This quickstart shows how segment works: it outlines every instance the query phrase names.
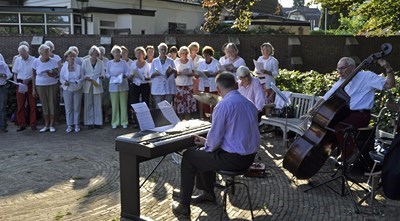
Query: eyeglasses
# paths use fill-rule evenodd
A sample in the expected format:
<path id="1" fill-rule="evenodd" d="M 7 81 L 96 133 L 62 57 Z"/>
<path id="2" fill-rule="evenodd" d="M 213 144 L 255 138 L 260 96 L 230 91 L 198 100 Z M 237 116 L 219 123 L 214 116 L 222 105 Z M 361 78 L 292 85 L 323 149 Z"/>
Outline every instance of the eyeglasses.
<path id="1" fill-rule="evenodd" d="M 336 70 L 339 72 L 343 71 L 347 68 L 351 66 L 350 65 L 346 65 L 348 66 L 339 67 L 338 66 Z"/>

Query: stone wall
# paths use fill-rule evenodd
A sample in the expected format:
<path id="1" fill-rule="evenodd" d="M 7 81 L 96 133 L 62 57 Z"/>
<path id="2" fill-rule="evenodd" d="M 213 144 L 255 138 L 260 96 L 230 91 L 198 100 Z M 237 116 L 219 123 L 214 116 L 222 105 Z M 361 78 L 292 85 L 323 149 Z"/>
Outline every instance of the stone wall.
<path id="1" fill-rule="evenodd" d="M 275 57 L 280 61 L 280 68 L 305 71 L 311 70 L 315 70 L 321 73 L 330 72 L 336 68 L 336 64 L 339 58 L 343 56 L 348 56 L 355 57 L 360 62 L 372 54 L 379 51 L 381 43 L 390 42 L 393 46 L 393 51 L 387 58 L 396 71 L 400 69 L 400 64 L 398 61 L 400 44 L 399 37 L 375 37 L 371 38 L 347 36 L 323 36 L 271 35 L 176 35 L 175 38 L 177 46 L 187 45 L 193 41 L 199 42 L 201 46 L 210 45 L 217 51 L 216 57 L 221 56 L 220 48 L 229 38 L 241 42 L 238 46 L 240 56 L 244 58 L 249 67 L 253 69 L 253 64 L 252 59 L 256 59 L 261 55 L 259 46 L 264 42 L 269 41 L 275 48 Z M 54 43 L 56 48 L 55 53 L 61 55 L 65 52 L 69 46 L 74 45 L 80 49 L 80 56 L 84 56 L 92 45 L 100 45 L 100 36 L 67 35 L 65 36 L 44 36 L 43 41 L 50 40 Z M 133 58 L 133 49 L 138 46 L 154 45 L 155 47 L 161 42 L 166 41 L 166 36 L 162 35 L 131 35 L 129 36 L 118 36 L 112 37 L 111 45 L 104 45 L 109 53 L 113 44 L 124 45 L 130 49 L 131 55 Z M 0 36 L 0 52 L 6 58 L 7 63 L 11 63 L 12 58 L 17 52 L 17 48 L 20 41 L 24 40 L 31 42 L 33 36 L 25 36 L 18 35 L 14 36 Z M 37 51 L 38 45 L 34 45 L 31 50 L 33 55 L 37 56 Z"/>

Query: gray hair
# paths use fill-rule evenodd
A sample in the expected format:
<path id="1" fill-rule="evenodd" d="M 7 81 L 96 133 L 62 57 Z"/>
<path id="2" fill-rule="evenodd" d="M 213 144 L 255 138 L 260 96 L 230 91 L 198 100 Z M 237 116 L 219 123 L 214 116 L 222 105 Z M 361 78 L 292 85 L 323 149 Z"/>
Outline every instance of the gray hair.
<path id="1" fill-rule="evenodd" d="M 18 44 L 20 45 L 18 46 L 25 45 L 29 47 L 30 46 L 28 42 L 26 41 L 22 41 Z"/>
<path id="2" fill-rule="evenodd" d="M 48 40 L 49 41 L 46 41 L 43 43 L 49 47 L 51 51 L 55 50 L 55 46 L 54 46 L 53 42 L 52 42 Z"/>
<path id="3" fill-rule="evenodd" d="M 25 45 L 20 45 L 18 48 L 18 52 L 22 51 L 29 52 L 29 47 Z"/>
<path id="4" fill-rule="evenodd" d="M 92 47 L 90 48 L 88 53 L 90 56 L 95 52 L 97 52 L 100 56 L 101 51 L 100 50 L 97 46 L 93 45 L 94 46 L 90 46 Z"/>
<path id="5" fill-rule="evenodd" d="M 166 43 L 163 42 L 161 43 L 156 47 L 159 49 L 162 47 L 165 47 L 167 53 L 168 49 L 168 47 Z"/>
<path id="6" fill-rule="evenodd" d="M 43 44 L 41 45 L 40 45 L 38 49 L 38 53 L 40 54 L 45 50 L 51 50 L 51 49 L 47 44 Z"/>
<path id="7" fill-rule="evenodd" d="M 105 55 L 106 50 L 105 49 L 103 46 L 99 46 L 98 49 L 100 50 L 100 54 L 103 55 Z"/>
<path id="8" fill-rule="evenodd" d="M 113 54 L 117 51 L 119 51 L 119 53 L 122 53 L 122 50 L 120 46 L 116 45 L 115 44 L 111 50 L 112 55 Z"/>
<path id="9" fill-rule="evenodd" d="M 235 78 L 233 74 L 229 72 L 225 71 L 216 76 L 215 81 L 217 85 L 218 86 L 225 89 L 231 89 L 235 88 L 236 84 Z"/>
<path id="10" fill-rule="evenodd" d="M 74 46 L 71 46 L 67 49 L 70 50 L 75 51 L 77 55 L 79 54 L 79 50 L 78 47 Z"/>
<path id="11" fill-rule="evenodd" d="M 349 57 L 343 57 L 338 61 L 341 62 L 339 61 L 343 61 L 347 64 L 345 65 L 355 66 L 355 60 L 353 58 Z"/>

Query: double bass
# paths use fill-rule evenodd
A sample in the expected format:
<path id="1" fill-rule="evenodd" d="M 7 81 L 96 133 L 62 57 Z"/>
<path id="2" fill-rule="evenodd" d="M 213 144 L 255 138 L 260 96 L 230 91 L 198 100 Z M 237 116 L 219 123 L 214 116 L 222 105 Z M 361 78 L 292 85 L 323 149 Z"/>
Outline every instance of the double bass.
<path id="1" fill-rule="evenodd" d="M 392 45 L 390 43 L 386 43 L 381 46 L 381 51 L 373 54 L 368 57 L 359 65 L 355 69 L 329 98 L 320 105 L 317 111 L 312 118 L 310 126 L 307 131 L 293 142 L 284 156 L 283 167 L 286 169 L 299 179 L 308 179 L 318 172 L 330 155 L 332 150 L 336 147 L 337 143 L 334 133 L 330 130 L 327 129 L 346 118 L 350 112 L 349 104 L 350 102 L 350 96 L 344 91 L 345 87 L 359 71 L 363 66 L 383 57 L 389 54 L 392 49 Z"/>

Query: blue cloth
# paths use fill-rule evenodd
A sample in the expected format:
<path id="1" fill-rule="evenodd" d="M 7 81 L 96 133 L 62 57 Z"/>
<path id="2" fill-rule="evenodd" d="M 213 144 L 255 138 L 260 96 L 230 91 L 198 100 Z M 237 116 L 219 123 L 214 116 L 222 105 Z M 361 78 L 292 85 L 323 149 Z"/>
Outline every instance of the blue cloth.
<path id="1" fill-rule="evenodd" d="M 212 125 L 206 140 L 205 151 L 210 152 L 220 148 L 229 153 L 237 153 L 241 155 L 247 155 L 256 153 L 260 145 L 260 135 L 258 127 L 258 111 L 254 104 L 235 90 L 234 90 L 227 93 L 222 100 L 216 106 L 212 114 Z"/>

